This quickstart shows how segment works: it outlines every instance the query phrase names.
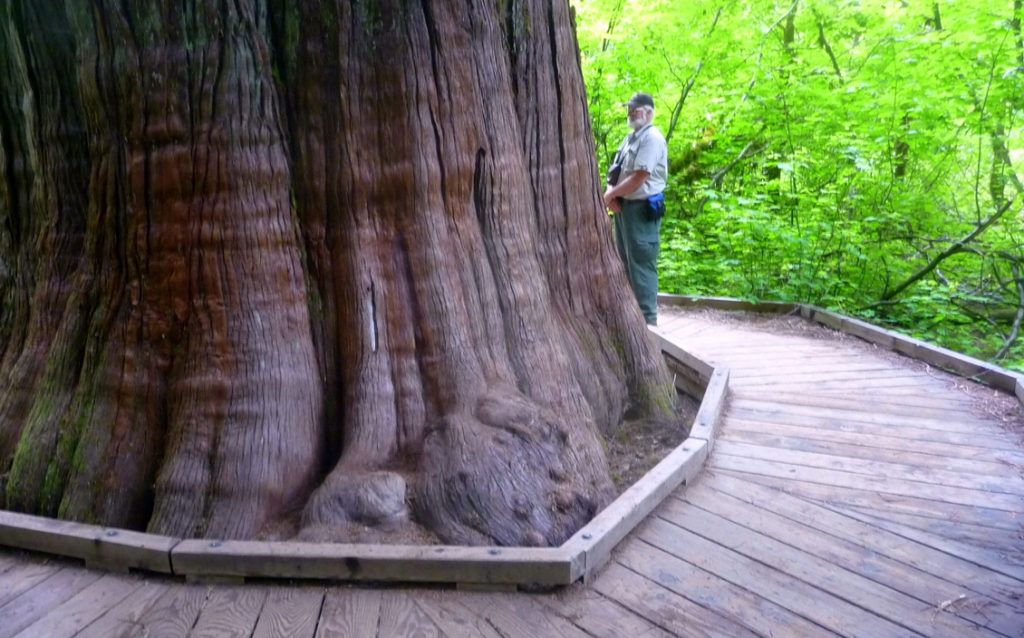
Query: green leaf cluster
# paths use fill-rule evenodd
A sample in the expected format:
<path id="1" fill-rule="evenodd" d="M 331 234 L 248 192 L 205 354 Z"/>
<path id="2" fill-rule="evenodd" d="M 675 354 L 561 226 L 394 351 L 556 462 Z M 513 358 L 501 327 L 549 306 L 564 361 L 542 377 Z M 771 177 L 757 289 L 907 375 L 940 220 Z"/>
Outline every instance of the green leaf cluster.
<path id="1" fill-rule="evenodd" d="M 663 291 L 809 302 L 844 311 L 1010 367 L 1024 370 L 1024 338 L 1015 339 L 1024 302 L 1024 46 L 1019 9 L 1012 0 L 901 0 L 694 0 L 572 0 L 599 160 L 603 170 L 627 131 L 624 103 L 637 89 L 653 94 L 657 105 L 656 123 L 669 139 L 670 178 L 660 266 Z"/>

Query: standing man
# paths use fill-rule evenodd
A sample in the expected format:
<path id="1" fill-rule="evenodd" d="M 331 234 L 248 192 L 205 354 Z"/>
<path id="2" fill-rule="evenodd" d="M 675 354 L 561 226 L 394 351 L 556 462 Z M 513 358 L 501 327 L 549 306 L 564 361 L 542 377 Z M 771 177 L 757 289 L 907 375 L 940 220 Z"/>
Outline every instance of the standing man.
<path id="1" fill-rule="evenodd" d="M 667 177 L 667 143 L 661 132 L 653 126 L 654 100 L 648 93 L 636 93 L 627 104 L 629 125 L 632 131 L 623 142 L 616 156 L 609 174 L 608 185 L 603 197 L 605 205 L 614 212 L 614 223 L 617 246 L 626 266 L 631 285 L 648 325 L 657 325 L 658 260 L 661 222 L 665 209 L 663 193 Z"/>

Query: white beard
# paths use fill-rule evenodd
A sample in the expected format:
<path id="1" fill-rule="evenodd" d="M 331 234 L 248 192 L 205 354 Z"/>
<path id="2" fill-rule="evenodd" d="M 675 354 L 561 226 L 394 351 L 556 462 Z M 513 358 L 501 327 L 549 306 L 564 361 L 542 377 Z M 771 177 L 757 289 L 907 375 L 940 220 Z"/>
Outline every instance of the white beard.
<path id="1" fill-rule="evenodd" d="M 646 123 L 644 118 L 635 119 L 633 118 L 628 118 L 628 124 L 632 130 L 636 131 L 643 127 Z"/>

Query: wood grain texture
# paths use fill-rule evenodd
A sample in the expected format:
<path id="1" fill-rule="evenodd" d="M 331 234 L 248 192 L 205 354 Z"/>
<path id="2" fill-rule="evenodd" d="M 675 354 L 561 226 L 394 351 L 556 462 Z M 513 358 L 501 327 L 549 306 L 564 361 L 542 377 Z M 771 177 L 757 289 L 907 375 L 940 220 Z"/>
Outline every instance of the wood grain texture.
<path id="1" fill-rule="evenodd" d="M 7 638 L 16 634 L 53 611 L 56 607 L 75 596 L 79 592 L 100 579 L 101 574 L 76 567 L 64 567 L 17 596 L 9 599 L 7 603 L 0 607 L 0 638 Z"/>
<path id="2" fill-rule="evenodd" d="M 613 607 L 617 605 L 630 609 L 663 630 L 674 635 L 685 635 L 700 638 L 747 638 L 758 635 L 751 629 L 739 623 L 740 619 L 723 615 L 724 609 L 713 610 L 710 606 L 692 600 L 677 592 L 706 584 L 681 564 L 663 561 L 652 578 L 633 570 L 642 569 L 647 565 L 641 552 L 630 552 L 630 569 L 617 562 L 609 565 L 603 578 L 594 583 L 594 589 L 605 597 L 607 606 Z M 695 594 L 698 598 L 710 596 L 710 590 L 704 588 L 703 593 Z M 646 634 L 633 632 L 621 632 L 616 635 L 631 636 Z"/>
<path id="3" fill-rule="evenodd" d="M 290 587 L 286 588 L 275 588 L 269 592 L 259 614 L 259 619 L 251 635 L 255 638 L 275 638 L 279 636 L 287 636 L 297 638 L 313 638 L 317 628 L 317 621 L 320 615 L 324 597 L 324 589 L 320 587 Z"/>
<path id="4" fill-rule="evenodd" d="M 345 587 L 333 587 L 327 589 L 320 615 L 316 638 L 330 638 L 350 636 L 376 636 L 380 620 L 381 590 L 367 590 Z"/>
<path id="5" fill-rule="evenodd" d="M 193 638 L 248 638 L 252 634 L 268 594 L 268 588 L 253 586 L 223 586 L 212 590 L 189 635 Z"/>
<path id="6" fill-rule="evenodd" d="M 187 636 L 195 622 L 210 593 L 210 588 L 200 585 L 177 585 L 170 588 L 143 611 L 137 622 L 133 623 L 133 631 L 143 635 L 177 638 Z"/>
<path id="7" fill-rule="evenodd" d="M 92 623 L 85 627 L 77 636 L 81 638 L 129 638 L 141 634 L 141 627 L 140 620 L 149 608 L 160 598 L 165 595 L 170 587 L 175 586 L 161 582 L 145 582 L 116 605 L 102 610 L 103 614 Z"/>
<path id="8" fill-rule="evenodd" d="M 110 608 L 117 605 L 132 592 L 142 586 L 142 580 L 111 574 L 102 577 L 88 586 L 66 601 L 58 605 L 37 621 L 25 628 L 19 635 L 26 636 L 45 636 L 49 638 L 62 638 L 74 636 L 102 615 Z"/>
<path id="9" fill-rule="evenodd" d="M 406 636 L 414 636 L 418 638 L 438 638 L 445 635 L 432 620 L 431 615 L 423 611 L 414 597 L 398 591 L 383 591 L 382 595 L 380 613 L 380 622 L 378 630 L 378 638 L 396 638 Z"/>
<path id="10" fill-rule="evenodd" d="M 766 635 L 774 633 L 797 637 L 834 636 L 834 630 L 812 622 L 780 605 L 770 596 L 764 596 L 736 579 L 724 578 L 713 570 L 702 568 L 697 562 L 686 560 L 645 541 L 642 537 L 633 540 L 617 558 L 617 562 L 654 584 L 653 593 L 662 587 L 676 595 L 668 598 L 675 612 L 665 612 L 677 627 L 685 623 L 694 625 L 697 631 L 704 631 L 710 635 L 718 635 L 719 627 L 726 633 Z M 597 582 L 595 588 L 614 596 L 622 586 L 615 582 L 605 583 Z"/>
<path id="11" fill-rule="evenodd" d="M 679 558 L 706 570 L 731 583 L 739 585 L 772 602 L 819 625 L 832 628 L 857 627 L 868 635 L 898 635 L 906 630 L 897 624 L 884 619 L 870 611 L 851 604 L 830 590 L 823 590 L 796 579 L 730 549 L 730 543 L 723 544 L 704 538 L 654 516 L 638 531 L 641 539 Z"/>
<path id="12" fill-rule="evenodd" d="M 0 575 L 0 606 L 8 602 L 60 570 L 65 564 L 58 562 L 51 562 L 33 557 L 16 560 L 14 565 Z"/>
<path id="13" fill-rule="evenodd" d="M 954 618 L 938 623 L 929 608 L 936 602 L 918 598 L 905 593 L 906 584 L 882 584 L 861 574 L 857 565 L 845 565 L 834 556 L 818 557 L 805 544 L 814 542 L 814 534 L 803 529 L 790 527 L 785 541 L 774 538 L 758 519 L 754 524 L 754 529 L 732 520 L 728 510 L 718 513 L 677 501 L 665 507 L 661 517 L 708 540 L 726 547 L 760 564 L 769 566 L 776 572 L 826 591 L 842 600 L 843 604 L 866 609 L 905 630 L 931 636 L 949 638 L 991 635 L 986 632 L 979 632 L 973 623 Z M 944 600 L 943 590 L 938 590 L 938 600 Z M 954 588 L 946 587 L 944 592 L 949 592 Z"/>

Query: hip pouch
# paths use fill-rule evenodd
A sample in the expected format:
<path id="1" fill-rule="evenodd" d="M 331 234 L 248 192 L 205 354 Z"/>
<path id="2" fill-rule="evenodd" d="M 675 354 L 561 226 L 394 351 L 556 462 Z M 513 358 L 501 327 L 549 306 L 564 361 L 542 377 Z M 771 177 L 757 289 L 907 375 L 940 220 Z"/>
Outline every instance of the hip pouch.
<path id="1" fill-rule="evenodd" d="M 658 193 L 647 198 L 646 216 L 648 221 L 659 221 L 664 215 L 666 210 L 664 193 Z"/>

